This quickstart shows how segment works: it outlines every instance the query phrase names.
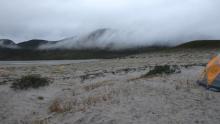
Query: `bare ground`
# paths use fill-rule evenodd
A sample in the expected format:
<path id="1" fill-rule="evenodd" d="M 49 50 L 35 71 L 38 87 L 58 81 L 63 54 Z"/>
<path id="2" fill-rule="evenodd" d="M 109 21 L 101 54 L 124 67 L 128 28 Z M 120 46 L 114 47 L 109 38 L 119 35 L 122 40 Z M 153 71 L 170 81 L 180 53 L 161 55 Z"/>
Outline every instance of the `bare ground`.
<path id="1" fill-rule="evenodd" d="M 5 64 L 0 66 L 0 123 L 3 124 L 218 124 L 220 121 L 220 94 L 215 92 L 209 91 L 201 87 L 196 84 L 205 65 L 211 57 L 219 52 L 215 50 L 181 50 L 179 51 L 170 51 L 154 52 L 117 59 L 92 61 L 91 62 L 57 65 L 9 65 Z M 15 91 L 9 87 L 14 80 L 26 74 L 40 74 L 53 80 L 54 84 L 38 89 L 31 89 L 24 91 Z M 176 65 L 181 69 L 181 73 L 177 73 L 166 75 L 157 75 L 145 78 L 139 78 L 156 65 Z"/>

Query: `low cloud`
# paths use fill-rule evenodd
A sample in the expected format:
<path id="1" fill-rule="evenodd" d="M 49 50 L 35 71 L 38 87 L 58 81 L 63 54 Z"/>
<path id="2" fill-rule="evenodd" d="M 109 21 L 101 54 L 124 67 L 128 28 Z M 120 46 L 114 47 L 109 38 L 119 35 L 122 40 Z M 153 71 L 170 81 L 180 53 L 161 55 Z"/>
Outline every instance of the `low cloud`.
<path id="1" fill-rule="evenodd" d="M 165 43 L 176 44 L 191 40 L 206 39 L 220 39 L 220 7 L 219 9 L 220 1 L 216 0 L 187 0 L 183 1 L 179 0 L 133 0 L 36 0 L 13 0 L 13 2 L 8 0 L 1 0 L 0 17 L 1 17 L 0 24 L 0 37 L 14 40 L 19 42 L 36 38 L 50 40 L 56 40 L 71 37 L 76 37 L 80 38 L 88 36 L 90 33 L 98 29 L 107 28 L 112 30 L 110 34 L 109 32 L 97 41 L 100 46 L 104 46 L 113 43 L 113 44 L 129 46 L 138 46 L 159 43 Z M 75 46 L 76 40 L 70 40 L 65 42 L 64 46 Z"/>

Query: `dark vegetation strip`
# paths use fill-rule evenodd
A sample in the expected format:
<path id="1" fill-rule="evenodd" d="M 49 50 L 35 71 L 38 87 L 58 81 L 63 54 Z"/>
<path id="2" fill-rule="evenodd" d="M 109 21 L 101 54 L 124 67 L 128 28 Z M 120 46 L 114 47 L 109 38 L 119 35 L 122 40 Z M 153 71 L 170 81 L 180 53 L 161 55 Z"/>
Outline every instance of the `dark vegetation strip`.
<path id="1" fill-rule="evenodd" d="M 153 47 L 151 48 L 140 48 L 124 50 L 113 50 L 115 51 L 107 50 L 96 49 L 78 50 L 64 50 L 60 49 L 52 50 L 41 50 L 21 49 L 13 49 L 1 48 L 0 51 L 0 60 L 65 60 L 84 59 L 108 59 L 125 57 L 131 55 L 143 53 L 148 52 L 153 52 L 162 50 L 166 50 L 168 48 L 159 48 Z"/>
<path id="2" fill-rule="evenodd" d="M 135 68 L 128 68 L 120 69 L 112 71 L 103 70 L 102 72 L 92 73 L 90 73 L 83 75 L 80 76 L 81 82 L 85 82 L 83 81 L 90 79 L 94 79 L 98 77 L 105 77 L 106 74 L 111 74 L 116 75 L 121 73 L 125 74 L 130 73 L 137 71 L 144 71 L 150 69 L 146 74 L 141 76 L 140 78 L 145 78 L 154 76 L 159 75 L 165 74 L 168 75 L 177 73 L 181 73 L 181 68 L 187 68 L 195 66 L 204 66 L 207 64 L 203 63 L 198 63 L 200 64 L 194 64 L 178 65 L 160 65 L 150 66 L 146 66 Z"/>
<path id="3" fill-rule="evenodd" d="M 26 90 L 30 88 L 32 88 L 36 89 L 40 87 L 47 86 L 53 81 L 49 80 L 49 78 L 45 77 L 40 76 L 42 75 L 24 75 L 26 76 L 22 76 L 21 78 L 14 80 L 13 84 L 12 82 L 11 88 L 15 89 L 16 90 Z"/>

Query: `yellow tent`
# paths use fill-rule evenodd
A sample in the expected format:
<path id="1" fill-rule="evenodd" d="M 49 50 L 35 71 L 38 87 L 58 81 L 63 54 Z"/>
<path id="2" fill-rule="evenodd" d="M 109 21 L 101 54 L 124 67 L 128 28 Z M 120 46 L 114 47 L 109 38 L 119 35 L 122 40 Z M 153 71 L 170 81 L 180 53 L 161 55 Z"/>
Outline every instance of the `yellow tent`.
<path id="1" fill-rule="evenodd" d="M 213 57 L 208 63 L 203 73 L 202 81 L 197 82 L 201 85 L 205 86 L 209 89 L 214 89 L 216 91 L 220 91 L 220 55 Z"/>

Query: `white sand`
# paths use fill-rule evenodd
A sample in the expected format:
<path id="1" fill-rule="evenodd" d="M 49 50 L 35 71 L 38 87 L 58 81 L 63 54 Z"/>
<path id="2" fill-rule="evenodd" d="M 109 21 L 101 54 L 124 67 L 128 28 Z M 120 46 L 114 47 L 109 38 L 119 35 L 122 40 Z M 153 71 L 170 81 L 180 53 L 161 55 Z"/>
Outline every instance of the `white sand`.
<path id="1" fill-rule="evenodd" d="M 197 85 L 196 82 L 198 80 L 205 63 L 207 63 L 211 56 L 220 51 L 203 50 L 199 51 L 188 50 L 186 51 L 180 51 L 164 53 L 160 52 L 132 56 L 120 59 L 92 61 L 88 63 L 80 63 L 56 65 L 46 65 L 42 64 L 38 65 L 28 64 L 19 65 L 8 64 L 0 65 L 0 82 L 7 82 L 0 85 L 0 123 L 3 124 L 218 124 L 220 121 L 220 93 L 209 91 Z M 37 89 L 30 89 L 26 91 L 15 91 L 10 88 L 13 79 L 19 78 L 22 75 L 30 74 L 31 73 L 49 77 L 55 81 L 52 85 Z M 181 69 L 181 73 L 166 75 L 162 75 L 146 78 L 137 78 L 149 71 L 150 66 L 161 65 L 165 64 L 178 65 Z M 51 106 L 57 106 L 62 111 L 51 112 Z M 43 100 L 39 100 L 39 96 L 43 97 Z M 189 65 L 187 68 L 183 65 Z"/>

